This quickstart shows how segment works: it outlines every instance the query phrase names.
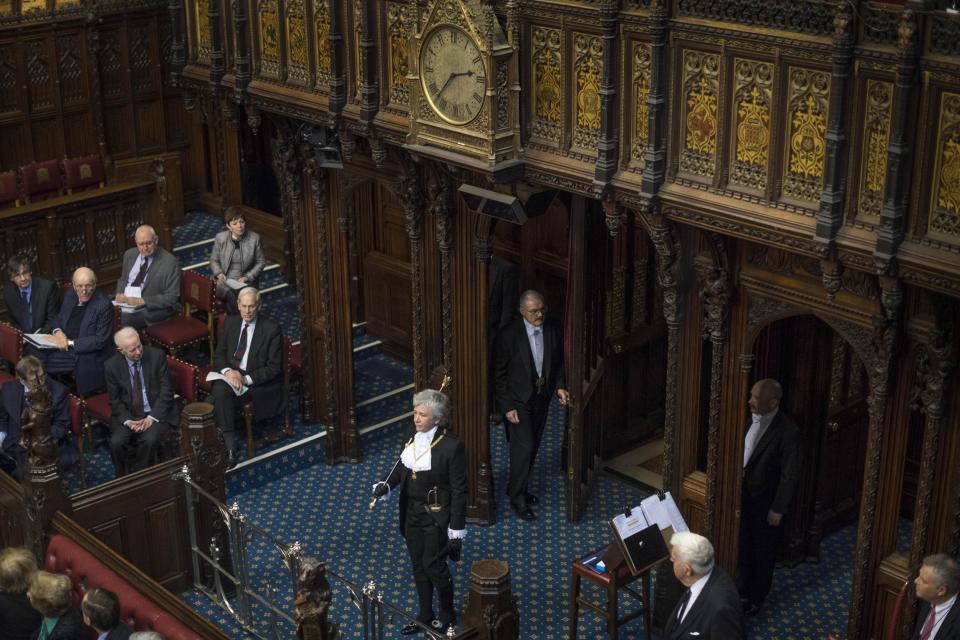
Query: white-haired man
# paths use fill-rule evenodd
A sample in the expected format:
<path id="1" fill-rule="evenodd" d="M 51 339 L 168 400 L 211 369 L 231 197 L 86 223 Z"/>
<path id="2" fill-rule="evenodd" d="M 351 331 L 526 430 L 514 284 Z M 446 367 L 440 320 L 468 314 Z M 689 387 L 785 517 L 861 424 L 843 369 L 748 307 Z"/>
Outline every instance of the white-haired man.
<path id="1" fill-rule="evenodd" d="M 715 566 L 713 545 L 704 537 L 689 531 L 673 534 L 671 541 L 671 559 L 675 576 L 687 588 L 668 619 L 665 627 L 664 640 L 677 640 L 694 637 L 700 640 L 745 640 L 744 618 L 735 581 L 722 569 Z"/>
<path id="2" fill-rule="evenodd" d="M 960 590 L 960 564 L 948 554 L 939 553 L 924 557 L 918 576 L 914 581 L 917 597 L 920 603 L 916 625 L 911 640 L 944 640 L 960 638 L 960 606 L 957 606 L 957 595 Z"/>
<path id="3" fill-rule="evenodd" d="M 136 230 L 134 238 L 136 246 L 127 250 L 123 256 L 121 277 L 117 282 L 117 294 L 114 300 L 140 309 L 135 312 L 124 312 L 121 319 L 124 326 L 132 326 L 139 329 L 167 319 L 179 312 L 181 268 L 178 259 L 171 253 L 159 246 L 159 239 L 155 230 L 150 225 L 142 225 Z"/>
<path id="4" fill-rule="evenodd" d="M 164 430 L 171 428 L 176 419 L 172 387 L 164 353 L 156 348 L 142 345 L 137 331 L 131 327 L 123 327 L 113 337 L 118 352 L 105 364 L 105 374 L 112 415 L 110 450 L 117 477 L 148 467 L 157 460 L 157 441 Z"/>

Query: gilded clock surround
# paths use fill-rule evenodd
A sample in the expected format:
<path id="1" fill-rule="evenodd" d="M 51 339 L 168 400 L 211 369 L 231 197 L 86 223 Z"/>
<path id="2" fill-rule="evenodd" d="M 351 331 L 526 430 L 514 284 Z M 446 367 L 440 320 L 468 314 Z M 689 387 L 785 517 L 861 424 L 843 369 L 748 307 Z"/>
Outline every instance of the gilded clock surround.
<path id="1" fill-rule="evenodd" d="M 424 39 L 420 54 L 420 80 L 424 96 L 435 114 L 447 123 L 458 125 L 468 124 L 479 115 L 484 106 L 487 83 L 487 73 L 482 54 L 473 38 L 462 28 L 452 25 L 441 25 L 432 30 Z"/>

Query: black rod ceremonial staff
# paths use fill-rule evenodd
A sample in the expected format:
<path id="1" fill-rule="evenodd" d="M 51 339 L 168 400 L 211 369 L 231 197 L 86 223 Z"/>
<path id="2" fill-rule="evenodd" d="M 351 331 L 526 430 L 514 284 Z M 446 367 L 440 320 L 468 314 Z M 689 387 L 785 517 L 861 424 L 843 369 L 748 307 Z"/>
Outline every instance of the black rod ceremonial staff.
<path id="1" fill-rule="evenodd" d="M 379 484 L 386 483 L 401 461 L 402 457 L 402 453 L 413 441 L 412 439 L 406 443 L 401 451 L 401 455 L 397 459 L 394 465 Z M 450 376 L 445 374 L 441 381 L 438 391 L 443 392 L 446 387 L 450 382 Z M 378 501 L 380 499 L 376 496 L 369 502 L 368 509 L 372 510 Z"/>

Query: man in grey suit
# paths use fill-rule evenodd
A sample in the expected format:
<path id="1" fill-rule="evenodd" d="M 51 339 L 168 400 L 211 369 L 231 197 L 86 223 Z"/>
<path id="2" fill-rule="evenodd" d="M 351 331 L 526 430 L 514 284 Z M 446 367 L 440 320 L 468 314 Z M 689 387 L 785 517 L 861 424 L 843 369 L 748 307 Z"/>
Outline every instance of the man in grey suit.
<path id="1" fill-rule="evenodd" d="M 258 289 L 260 276 L 266 264 L 266 260 L 259 235 L 246 229 L 246 223 L 242 212 L 236 207 L 231 206 L 224 211 L 224 219 L 227 229 L 216 234 L 210 260 L 211 271 L 216 282 L 216 296 L 222 300 L 229 314 L 234 315 L 238 314 L 237 299 L 237 292 L 226 283 L 230 279 Z"/>
<path id="2" fill-rule="evenodd" d="M 167 319 L 180 312 L 180 287 L 181 269 L 178 260 L 173 254 L 158 246 L 158 236 L 150 225 L 142 225 L 136 230 L 135 237 L 136 247 L 127 250 L 124 255 L 121 278 L 117 280 L 117 294 L 115 300 L 137 308 L 135 311 L 122 313 L 122 325 L 140 329 Z"/>

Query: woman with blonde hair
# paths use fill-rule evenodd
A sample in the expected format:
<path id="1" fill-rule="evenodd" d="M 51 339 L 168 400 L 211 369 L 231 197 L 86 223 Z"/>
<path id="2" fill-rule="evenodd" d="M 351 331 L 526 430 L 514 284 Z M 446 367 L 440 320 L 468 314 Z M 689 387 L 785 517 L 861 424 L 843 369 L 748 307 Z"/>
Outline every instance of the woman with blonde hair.
<path id="1" fill-rule="evenodd" d="M 65 575 L 46 572 L 41 570 L 36 572 L 31 580 L 27 595 L 31 604 L 43 617 L 39 630 L 33 636 L 34 640 L 88 640 L 88 633 L 78 609 L 71 605 L 72 581 Z"/>
<path id="2" fill-rule="evenodd" d="M 30 582 L 37 569 L 36 561 L 30 550 L 20 547 L 8 547 L 0 551 L 0 628 L 3 638 L 10 640 L 30 640 L 40 627 L 41 617 L 31 606 L 26 594 Z"/>

